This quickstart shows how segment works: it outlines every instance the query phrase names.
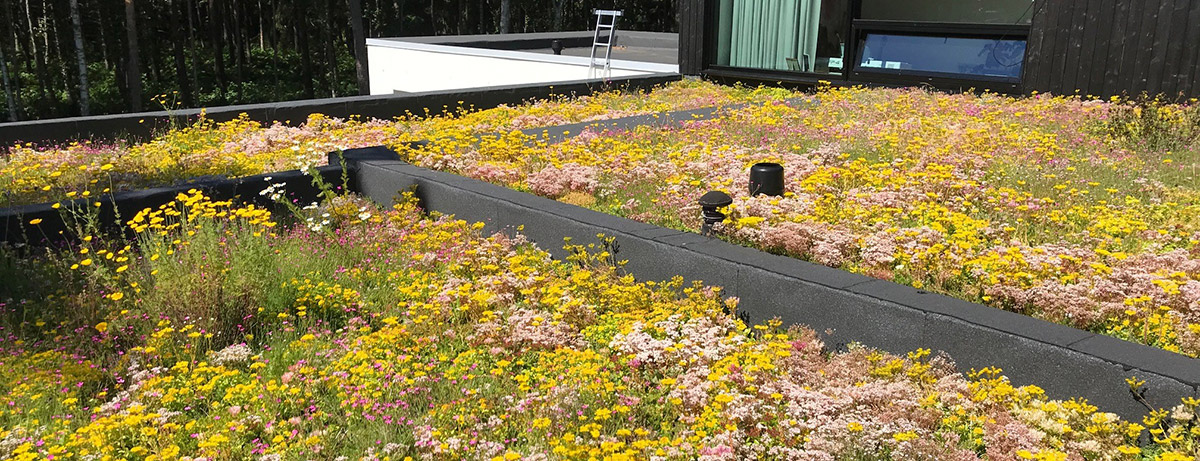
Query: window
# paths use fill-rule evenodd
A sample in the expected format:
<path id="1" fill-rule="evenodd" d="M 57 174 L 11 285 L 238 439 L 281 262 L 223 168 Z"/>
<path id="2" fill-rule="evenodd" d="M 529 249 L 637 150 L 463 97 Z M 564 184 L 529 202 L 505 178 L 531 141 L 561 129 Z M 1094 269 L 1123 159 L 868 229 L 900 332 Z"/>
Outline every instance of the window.
<path id="1" fill-rule="evenodd" d="M 718 4 L 716 65 L 723 66 L 815 73 L 841 73 L 850 60 L 845 55 L 850 38 L 849 27 L 849 0 L 720 0 Z"/>
<path id="2" fill-rule="evenodd" d="M 862 0 L 861 19 L 955 23 L 998 24 L 1011 24 L 1015 25 L 1030 24 L 1033 11 L 1033 0 L 1027 0 Z"/>
<path id="3" fill-rule="evenodd" d="M 1026 44 L 1024 38 L 974 38 L 893 34 L 883 33 L 867 33 L 859 48 L 859 57 L 856 70 L 900 74 L 924 74 L 960 77 L 978 77 L 1016 81 L 1020 79 Z"/>

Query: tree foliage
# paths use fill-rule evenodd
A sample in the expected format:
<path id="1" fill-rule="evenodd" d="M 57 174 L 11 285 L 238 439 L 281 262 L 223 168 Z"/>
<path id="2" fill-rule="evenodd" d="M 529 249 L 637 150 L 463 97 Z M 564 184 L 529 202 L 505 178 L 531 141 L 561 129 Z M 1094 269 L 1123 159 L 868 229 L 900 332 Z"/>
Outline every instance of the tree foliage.
<path id="1" fill-rule="evenodd" d="M 349 0 L 71 0 L 4 0 L 0 7 L 0 70 L 5 97 L 0 105 L 0 121 L 221 105 L 358 94 Z M 480 34 L 536 32 L 589 29 L 593 24 L 592 8 L 623 9 L 621 29 L 677 31 L 674 0 L 603 0 L 591 3 L 580 0 L 359 0 L 365 37 Z M 508 27 L 501 27 L 501 7 L 508 8 Z M 74 20 L 78 20 L 78 40 Z"/>

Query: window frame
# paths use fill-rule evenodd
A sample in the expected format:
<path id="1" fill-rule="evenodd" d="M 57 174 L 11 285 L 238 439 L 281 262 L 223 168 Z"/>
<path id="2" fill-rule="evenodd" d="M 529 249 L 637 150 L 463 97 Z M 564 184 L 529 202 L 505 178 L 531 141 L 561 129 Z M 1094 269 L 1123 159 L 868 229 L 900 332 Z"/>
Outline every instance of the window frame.
<path id="1" fill-rule="evenodd" d="M 861 0 L 850 0 L 845 15 L 840 22 L 848 32 L 844 52 L 842 71 L 825 73 L 805 71 L 797 71 L 774 69 L 763 69 L 744 67 L 737 67 L 717 64 L 717 26 L 719 11 L 719 0 L 704 0 L 705 14 L 704 35 L 702 39 L 704 52 L 702 56 L 703 62 L 702 68 L 706 70 L 715 70 L 733 73 L 752 72 L 789 77 L 804 77 L 822 80 L 844 80 L 848 78 L 853 67 L 852 59 L 856 49 L 857 36 L 853 28 L 854 19 L 858 14 Z"/>
<path id="2" fill-rule="evenodd" d="M 852 60 L 844 65 L 841 73 L 821 73 L 758 69 L 717 65 L 716 32 L 719 11 L 718 0 L 704 0 L 704 33 L 700 38 L 703 48 L 701 69 L 704 74 L 724 75 L 733 78 L 748 78 L 758 76 L 765 81 L 807 82 L 832 81 L 844 84 L 876 84 L 886 86 L 930 86 L 943 89 L 978 90 L 989 90 L 1013 94 L 1021 92 L 1030 50 L 1028 45 L 1031 24 L 1000 24 L 861 19 L 862 0 L 851 0 L 843 21 L 848 25 L 850 34 L 846 44 L 845 55 Z M 867 68 L 861 68 L 860 44 L 867 33 L 912 34 L 931 36 L 941 35 L 968 38 L 1010 39 L 1024 39 L 1027 43 L 1025 54 L 1022 58 L 1022 76 L 1016 79 L 958 74 L 943 74 L 926 72 Z"/>
<path id="3" fill-rule="evenodd" d="M 856 19 L 852 23 L 852 32 L 854 39 L 853 64 L 849 67 L 848 80 L 897 84 L 932 84 L 936 86 L 953 86 L 1012 91 L 1018 90 L 1023 76 L 1011 77 L 989 76 L 904 69 L 886 69 L 861 66 L 862 56 L 862 46 L 868 34 L 876 34 L 983 39 L 1024 40 L 1027 44 L 1022 60 L 1022 74 L 1029 53 L 1028 40 L 1030 24 L 991 24 L 924 22 Z"/>

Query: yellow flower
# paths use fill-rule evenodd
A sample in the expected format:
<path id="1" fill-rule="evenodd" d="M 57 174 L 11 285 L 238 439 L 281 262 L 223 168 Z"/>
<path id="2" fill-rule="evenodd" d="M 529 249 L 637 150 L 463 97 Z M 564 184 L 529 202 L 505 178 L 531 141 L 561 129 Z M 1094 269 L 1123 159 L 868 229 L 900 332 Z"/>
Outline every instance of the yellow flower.
<path id="1" fill-rule="evenodd" d="M 1116 449 L 1120 452 L 1124 454 L 1139 454 L 1142 450 L 1139 448 L 1127 445 L 1121 445 Z"/>
<path id="2" fill-rule="evenodd" d="M 36 218 L 29 221 L 30 226 L 31 225 L 37 225 L 44 221 L 40 218 Z"/>
<path id="3" fill-rule="evenodd" d="M 92 259 L 88 258 L 80 262 L 80 265 L 84 266 L 88 266 L 92 264 Z"/>
<path id="4" fill-rule="evenodd" d="M 117 301 L 122 300 L 124 296 L 122 292 L 115 292 L 109 295 L 109 296 L 113 301 Z"/>
<path id="5" fill-rule="evenodd" d="M 101 322 L 96 325 L 95 324 L 96 331 L 97 330 L 102 333 L 106 332 L 108 325 L 106 322 Z"/>

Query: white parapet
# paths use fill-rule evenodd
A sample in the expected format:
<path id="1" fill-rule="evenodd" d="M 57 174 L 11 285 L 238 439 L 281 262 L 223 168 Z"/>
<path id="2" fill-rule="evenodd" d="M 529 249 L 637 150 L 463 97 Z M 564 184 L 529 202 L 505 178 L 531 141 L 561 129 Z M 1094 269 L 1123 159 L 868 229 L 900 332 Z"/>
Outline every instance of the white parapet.
<path id="1" fill-rule="evenodd" d="M 612 60 L 611 67 L 607 72 L 589 67 L 589 57 L 551 55 L 527 52 L 463 47 L 407 42 L 390 39 L 367 39 L 371 94 L 375 95 L 399 92 L 411 93 L 510 85 L 563 82 L 599 78 L 607 78 L 678 72 L 678 66 L 634 61 Z"/>

